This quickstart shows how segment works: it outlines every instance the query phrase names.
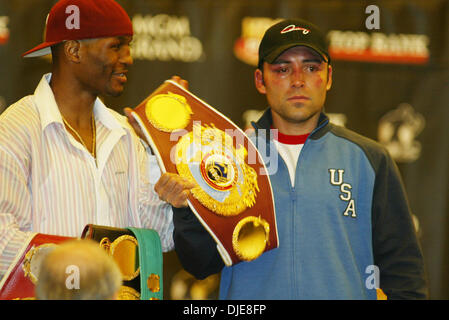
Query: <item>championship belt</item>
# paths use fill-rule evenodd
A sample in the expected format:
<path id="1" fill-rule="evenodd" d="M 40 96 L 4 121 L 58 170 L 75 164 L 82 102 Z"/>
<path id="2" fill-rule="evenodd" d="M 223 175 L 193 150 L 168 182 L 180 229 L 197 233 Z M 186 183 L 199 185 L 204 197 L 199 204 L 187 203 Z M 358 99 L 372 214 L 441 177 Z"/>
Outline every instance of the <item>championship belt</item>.
<path id="1" fill-rule="evenodd" d="M 36 233 L 32 233 L 20 251 L 17 255 L 17 259 L 11 265 L 7 272 L 2 279 L 0 283 L 0 300 L 21 299 L 35 299 L 35 286 L 37 282 L 39 269 L 44 256 L 58 244 L 65 241 L 74 239 L 74 238 Z"/>
<path id="2" fill-rule="evenodd" d="M 217 243 L 217 248 L 224 262 L 228 266 L 244 261 L 250 261 L 256 259 L 264 252 L 278 247 L 278 238 L 272 190 L 265 165 L 255 146 L 235 124 L 215 109 L 173 81 L 167 80 L 155 91 L 134 109 L 133 115 L 144 133 L 147 141 L 155 154 L 162 172 L 177 173 L 195 183 L 188 200 L 189 207 Z"/>
<path id="3" fill-rule="evenodd" d="M 123 283 L 119 291 L 118 296 L 119 300 L 163 300 L 163 268 L 162 264 L 163 260 L 160 240 L 156 231 L 148 229 L 129 228 L 125 229 L 93 225 L 87 225 L 82 234 L 82 238 L 88 238 L 98 242 L 100 246 L 108 252 L 114 259 L 121 270 Z"/>

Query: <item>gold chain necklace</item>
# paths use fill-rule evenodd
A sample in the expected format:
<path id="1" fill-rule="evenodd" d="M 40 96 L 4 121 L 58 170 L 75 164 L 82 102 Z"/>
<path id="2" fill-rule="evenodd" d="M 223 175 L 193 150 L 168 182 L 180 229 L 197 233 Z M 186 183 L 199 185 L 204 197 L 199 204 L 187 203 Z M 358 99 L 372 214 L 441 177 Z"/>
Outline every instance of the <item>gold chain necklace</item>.
<path id="1" fill-rule="evenodd" d="M 82 144 L 91 155 L 96 159 L 96 129 L 95 122 L 93 114 L 91 118 L 92 120 L 92 126 L 91 124 L 92 130 L 92 152 L 90 152 L 87 146 L 82 138 L 78 133 L 66 120 L 61 114 L 62 119 L 65 125 L 75 134 Z"/>

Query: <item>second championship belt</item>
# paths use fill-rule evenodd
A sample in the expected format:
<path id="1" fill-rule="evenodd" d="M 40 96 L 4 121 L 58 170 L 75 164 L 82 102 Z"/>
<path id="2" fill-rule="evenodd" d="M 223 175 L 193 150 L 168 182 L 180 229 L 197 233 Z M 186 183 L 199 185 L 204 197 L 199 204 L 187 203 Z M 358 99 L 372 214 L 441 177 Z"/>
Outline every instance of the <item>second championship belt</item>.
<path id="1" fill-rule="evenodd" d="M 278 237 L 272 189 L 265 165 L 255 146 L 242 130 L 235 125 L 232 121 L 184 88 L 173 81 L 167 80 L 147 98 L 134 109 L 133 115 L 139 124 L 157 159 L 162 172 L 177 173 L 195 183 L 188 200 L 189 207 L 217 243 L 217 248 L 224 262 L 228 266 L 244 261 L 250 261 L 256 259 L 264 252 L 278 247 Z"/>
<path id="2" fill-rule="evenodd" d="M 91 239 L 98 242 L 101 247 L 111 256 L 117 264 L 122 274 L 122 285 L 118 293 L 118 300 L 163 300 L 163 259 L 160 239 L 156 231 L 151 229 L 131 228 L 119 228 L 87 224 L 84 229 L 81 237 Z"/>
<path id="3" fill-rule="evenodd" d="M 65 241 L 74 240 L 75 238 L 39 233 L 32 233 L 30 232 L 23 245 L 19 250 L 12 264 L 11 264 L 3 278 L 0 278 L 0 300 L 32 300 L 36 299 L 35 292 L 35 287 L 38 281 L 40 268 L 46 254 Z"/>

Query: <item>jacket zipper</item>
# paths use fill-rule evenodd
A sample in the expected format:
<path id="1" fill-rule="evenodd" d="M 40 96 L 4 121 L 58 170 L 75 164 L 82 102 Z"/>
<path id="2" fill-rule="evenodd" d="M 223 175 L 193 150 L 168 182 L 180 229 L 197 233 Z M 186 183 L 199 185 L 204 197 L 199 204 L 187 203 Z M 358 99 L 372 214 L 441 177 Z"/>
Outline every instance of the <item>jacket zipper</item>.
<path id="1" fill-rule="evenodd" d="M 292 254 L 291 267 L 293 280 L 292 285 L 293 295 L 298 300 L 300 296 L 299 291 L 302 288 L 298 288 L 299 284 L 299 277 L 301 265 L 299 263 L 296 267 L 296 242 L 295 231 L 297 230 L 296 226 L 297 216 L 296 218 L 297 207 L 296 192 L 296 188 L 298 181 L 298 174 L 297 172 L 300 164 L 299 162 L 311 136 L 316 132 L 328 124 L 329 120 L 327 119 L 321 122 L 310 134 L 307 138 L 300 153 L 298 157 L 296 168 L 295 177 L 295 186 L 292 185 L 290 179 L 288 179 L 290 187 L 290 195 L 292 208 L 291 223 L 290 231 L 293 238 L 292 241 Z M 281 156 L 279 154 L 278 159 L 280 157 L 288 175 L 288 170 L 287 166 Z M 253 123 L 253 126 L 256 130 L 260 129 L 264 129 L 256 123 Z M 266 141 L 268 148 L 271 148 L 270 141 Z"/>

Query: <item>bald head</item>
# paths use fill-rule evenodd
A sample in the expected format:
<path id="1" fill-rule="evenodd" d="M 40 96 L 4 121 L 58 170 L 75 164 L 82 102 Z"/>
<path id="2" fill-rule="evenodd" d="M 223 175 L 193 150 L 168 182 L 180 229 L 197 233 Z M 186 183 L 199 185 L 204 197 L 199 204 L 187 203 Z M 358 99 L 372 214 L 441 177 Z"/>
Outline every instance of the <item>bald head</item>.
<path id="1" fill-rule="evenodd" d="M 115 262 L 96 242 L 89 240 L 77 240 L 64 243 L 58 246 L 49 253 L 43 260 L 38 277 L 38 282 L 36 286 L 36 298 L 42 300 L 101 300 L 112 299 L 118 291 L 121 285 L 121 274 L 119 269 Z"/>

